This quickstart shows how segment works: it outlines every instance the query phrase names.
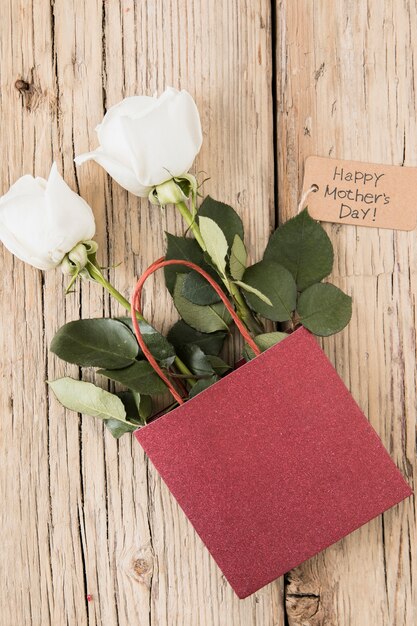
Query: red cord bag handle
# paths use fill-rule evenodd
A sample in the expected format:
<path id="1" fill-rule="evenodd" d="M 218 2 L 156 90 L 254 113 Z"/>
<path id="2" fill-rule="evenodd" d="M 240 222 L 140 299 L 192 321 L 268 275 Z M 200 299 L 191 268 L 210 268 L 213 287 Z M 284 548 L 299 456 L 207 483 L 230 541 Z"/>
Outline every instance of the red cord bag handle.
<path id="1" fill-rule="evenodd" d="M 222 289 L 211 276 L 197 265 L 191 262 L 183 260 L 166 260 L 162 258 L 152 263 L 139 279 L 133 292 L 131 300 L 131 313 L 132 321 L 138 343 L 145 357 L 154 370 L 167 386 L 172 395 L 179 404 L 184 404 L 184 400 L 181 395 L 177 392 L 174 386 L 168 377 L 163 371 L 149 350 L 144 341 L 135 312 L 142 314 L 141 301 L 142 290 L 145 282 L 149 276 L 159 269 L 172 265 L 182 265 L 191 269 L 197 272 L 207 280 L 219 296 L 235 323 L 242 336 L 257 356 L 261 351 L 236 313 Z"/>

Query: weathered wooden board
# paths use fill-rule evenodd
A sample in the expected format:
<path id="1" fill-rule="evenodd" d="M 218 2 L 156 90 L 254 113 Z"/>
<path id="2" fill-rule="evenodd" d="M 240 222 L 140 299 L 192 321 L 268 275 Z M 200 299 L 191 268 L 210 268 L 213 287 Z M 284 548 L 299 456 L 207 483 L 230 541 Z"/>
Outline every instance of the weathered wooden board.
<path id="1" fill-rule="evenodd" d="M 294 213 L 301 187 L 304 159 L 311 154 L 399 165 L 417 165 L 417 137 L 415 96 L 417 15 L 415 2 L 370 2 L 286 0 L 277 4 L 277 167 L 280 219 L 284 220 Z M 336 251 L 333 280 L 354 297 L 354 316 L 348 328 L 334 338 L 322 341 L 325 349 L 407 479 L 412 482 L 416 464 L 415 436 L 416 422 L 416 284 L 417 232 L 395 232 L 352 226 L 326 225 Z M 328 625 L 406 626 L 416 623 L 416 606 L 411 584 L 416 578 L 416 518 L 413 500 L 408 500 L 288 575 L 285 591 L 289 625 Z"/>
<path id="2" fill-rule="evenodd" d="M 102 265 L 122 264 L 109 272 L 116 286 L 128 297 L 135 276 L 163 251 L 164 230 L 180 233 L 183 225 L 171 208 L 164 213 L 124 192 L 94 163 L 75 170 L 73 156 L 97 145 L 94 130 L 107 108 L 130 94 L 160 92 L 167 84 L 186 88 L 195 96 L 202 116 L 204 143 L 196 168 L 211 176 L 204 191 L 234 204 L 245 222 L 253 260 L 259 257 L 274 222 L 274 189 L 277 185 L 281 221 L 296 212 L 304 158 L 310 154 L 417 165 L 415 91 L 417 17 L 415 3 L 366 1 L 286 0 L 271 6 L 268 1 L 134 0 L 4 0 L 0 28 L 0 121 L 3 155 L 0 171 L 0 194 L 23 172 L 46 176 L 53 158 L 68 182 L 94 207 Z M 0 625 L 45 625 L 264 626 L 332 624 L 406 625 L 415 623 L 411 582 L 415 569 L 416 525 L 412 501 L 392 511 L 293 572 L 244 602 L 236 599 L 192 529 L 136 444 L 126 437 L 117 444 L 98 422 L 66 413 L 48 392 L 45 381 L 62 373 L 78 374 L 48 354 L 49 341 L 62 322 L 84 316 L 99 316 L 120 311 L 96 285 L 86 285 L 64 299 L 60 272 L 42 273 L 22 264 L 0 247 L 2 274 L 0 285 L 0 412 L 1 451 L 0 474 L 2 548 L 1 555 Z M 415 461 L 415 347 L 416 234 L 326 226 L 337 248 L 334 280 L 354 295 L 355 317 L 346 332 L 322 343 L 404 473 L 411 479 Z M 174 314 L 159 277 L 146 288 L 146 314 L 165 330 Z"/>
<path id="3" fill-rule="evenodd" d="M 141 453 L 141 448 L 127 437 L 116 443 L 96 420 L 66 414 L 47 390 L 45 379 L 70 370 L 48 355 L 48 343 L 60 324 L 80 316 L 98 316 L 118 310 L 95 285 L 85 285 L 67 298 L 62 296 L 63 281 L 59 272 L 43 274 L 23 265 L 1 248 L 2 277 L 1 284 L 1 367 L 2 495 L 3 567 L 0 620 L 1 625 L 122 624 L 186 625 L 241 624 L 283 624 L 282 579 L 246 602 L 240 602 L 229 588 L 193 530 Z M 163 252 L 164 230 L 180 233 L 183 227 L 171 208 L 164 212 L 132 197 L 108 179 L 99 167 L 92 163 L 75 170 L 73 156 L 97 145 L 94 130 L 107 108 L 130 94 L 160 92 L 167 84 L 188 89 L 197 99 L 204 129 L 204 145 L 196 166 L 212 177 L 204 191 L 234 204 L 243 216 L 252 245 L 252 257 L 261 253 L 274 222 L 271 8 L 265 0 L 252 7 L 243 1 L 224 3 L 196 1 L 56 0 L 11 1 L 2 3 L 1 38 L 1 120 L 3 155 L 1 170 L 1 193 L 19 176 L 27 172 L 45 176 L 54 157 L 69 184 L 92 204 L 97 220 L 102 265 L 123 264 L 109 273 L 117 287 L 128 297 L 136 275 Z M 164 292 L 162 275 L 146 289 L 146 314 L 166 330 L 173 315 L 172 306 Z M 18 78 L 28 83 L 20 94 L 14 84 Z"/>

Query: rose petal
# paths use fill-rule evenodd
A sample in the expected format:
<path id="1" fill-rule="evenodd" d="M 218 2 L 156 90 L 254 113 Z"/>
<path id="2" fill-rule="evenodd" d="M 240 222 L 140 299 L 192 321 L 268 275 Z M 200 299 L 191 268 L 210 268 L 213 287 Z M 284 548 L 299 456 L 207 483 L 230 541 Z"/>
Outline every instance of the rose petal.
<path id="1" fill-rule="evenodd" d="M 50 269 L 59 264 L 65 254 L 81 241 L 91 239 L 94 235 L 95 227 L 93 214 L 88 204 L 68 187 L 58 172 L 55 163 L 51 169 L 48 181 L 27 176 L 21 177 L 0 200 L 0 239 L 8 249 L 20 259 L 40 269 Z"/>
<path id="2" fill-rule="evenodd" d="M 95 222 L 93 213 L 89 205 L 67 185 L 58 171 L 55 162 L 51 169 L 45 190 L 46 208 L 46 222 L 48 233 L 48 242 L 51 258 L 62 260 L 64 255 L 80 242 L 92 239 L 95 233 Z"/>
<path id="3" fill-rule="evenodd" d="M 8 192 L 1 198 L 8 201 L 8 200 L 23 194 L 35 196 L 43 196 L 44 191 L 45 179 L 39 177 L 35 178 L 30 175 L 24 175 L 17 180 L 10 188 Z"/>
<path id="4" fill-rule="evenodd" d="M 123 117 L 140 117 L 156 106 L 157 101 L 155 98 L 144 96 L 135 96 L 126 98 L 122 101 L 109 109 L 103 119 L 102 123 L 97 126 L 96 129 L 102 151 L 116 161 L 117 161 L 132 170 L 131 155 L 128 141 L 124 134 L 121 121 Z"/>
<path id="5" fill-rule="evenodd" d="M 140 183 L 132 170 L 105 153 L 99 148 L 97 150 L 77 156 L 75 159 L 76 164 L 79 165 L 89 160 L 94 160 L 106 170 L 110 176 L 112 176 L 116 182 L 128 191 L 139 197 L 147 197 L 151 188 L 145 186 Z"/>
<path id="6" fill-rule="evenodd" d="M 136 195 L 146 197 L 153 186 L 162 183 L 174 176 L 182 175 L 188 171 L 201 147 L 202 139 L 201 125 L 198 111 L 194 101 L 188 92 L 167 88 L 159 98 L 140 96 L 127 98 L 110 109 L 97 129 L 100 147 L 94 151 L 77 156 L 75 162 L 80 164 L 90 159 L 96 160 L 122 186 Z"/>
<path id="7" fill-rule="evenodd" d="M 40 269 L 48 269 L 55 267 L 57 263 L 53 262 L 48 253 L 49 248 L 46 235 L 45 212 L 45 199 L 31 195 L 23 195 L 19 197 L 14 196 L 8 199 L 2 198 L 0 202 L 0 238 L 7 249 L 20 259 Z"/>
<path id="8" fill-rule="evenodd" d="M 151 187 L 188 171 L 201 147 L 202 141 L 201 125 L 198 111 L 194 101 L 188 92 L 169 89 L 160 98 L 157 105 L 144 116 L 134 119 L 125 117 L 121 118 L 125 137 L 133 157 L 132 161 L 135 165 L 135 173 L 138 179 L 143 186 Z"/>

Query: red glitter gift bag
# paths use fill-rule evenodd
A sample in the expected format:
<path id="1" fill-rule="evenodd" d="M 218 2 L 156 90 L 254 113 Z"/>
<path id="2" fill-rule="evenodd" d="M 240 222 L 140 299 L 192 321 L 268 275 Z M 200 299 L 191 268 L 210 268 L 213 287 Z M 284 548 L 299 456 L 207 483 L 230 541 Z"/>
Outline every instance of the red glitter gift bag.
<path id="1" fill-rule="evenodd" d="M 184 265 L 198 272 L 209 281 L 222 299 L 243 336 L 257 356 L 193 398 L 185 402 L 146 348 L 136 318 L 132 315 L 138 342 L 154 369 L 169 387 L 180 406 L 135 432 L 136 437 L 240 599 L 246 597 L 412 494 L 411 490 L 384 448 L 379 438 L 312 335 L 302 327 L 276 345 L 261 353 L 222 291 L 209 275 L 192 263 L 179 260 L 160 260 L 152 265 L 138 282 L 132 300 L 132 311 L 139 310 L 143 283 L 152 272 L 169 265 Z"/>

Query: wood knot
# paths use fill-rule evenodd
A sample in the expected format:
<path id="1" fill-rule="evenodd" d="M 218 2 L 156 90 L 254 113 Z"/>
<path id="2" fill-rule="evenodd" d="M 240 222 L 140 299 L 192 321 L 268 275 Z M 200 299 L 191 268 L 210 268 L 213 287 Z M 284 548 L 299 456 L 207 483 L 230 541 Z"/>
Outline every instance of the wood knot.
<path id="1" fill-rule="evenodd" d="M 153 572 L 153 562 L 152 558 L 147 558 L 141 555 L 133 558 L 131 562 L 130 573 L 133 579 L 149 588 L 151 583 Z"/>
<path id="2" fill-rule="evenodd" d="M 320 589 L 314 577 L 309 575 L 301 568 L 296 568 L 288 573 L 285 578 L 286 587 L 285 594 L 285 602 L 288 618 L 289 625 L 303 624 L 303 626 L 319 626 L 322 624 L 333 624 L 333 621 L 325 619 L 323 606 L 321 600 L 320 593 Z"/>
<path id="3" fill-rule="evenodd" d="M 133 561 L 132 566 L 133 569 L 136 575 L 142 577 L 146 574 L 150 572 L 152 568 L 150 563 L 145 559 L 141 558 L 138 558 Z"/>
<path id="4" fill-rule="evenodd" d="M 286 606 L 289 622 L 291 624 L 304 624 L 307 626 L 320 626 L 318 625 L 329 622 L 323 622 L 323 612 L 321 611 L 320 598 L 313 595 L 286 595 Z"/>
<path id="5" fill-rule="evenodd" d="M 155 565 L 154 562 L 154 556 L 151 544 L 149 543 L 138 546 L 127 546 L 120 555 L 119 560 L 121 565 L 128 576 L 138 583 L 147 587 L 150 588 Z"/>
<path id="6" fill-rule="evenodd" d="M 31 85 L 26 81 L 22 79 L 17 79 L 14 86 L 20 93 L 29 91 L 31 87 Z"/>
<path id="7" fill-rule="evenodd" d="M 42 90 L 37 79 L 37 76 L 33 68 L 30 73 L 31 77 L 26 80 L 21 77 L 16 79 L 14 86 L 22 97 L 23 104 L 26 110 L 30 112 L 36 111 L 41 105 L 46 105 L 53 114 L 57 109 L 57 103 L 56 98 L 52 92 L 47 90 Z"/>
<path id="8" fill-rule="evenodd" d="M 36 109 L 38 105 L 40 97 L 40 91 L 34 84 L 32 79 L 30 83 L 22 78 L 18 78 L 15 82 L 14 86 L 18 90 L 22 97 L 25 108 L 29 111 Z"/>
<path id="9" fill-rule="evenodd" d="M 154 556 L 151 546 L 148 544 L 135 549 L 127 549 L 122 557 L 122 561 L 126 572 L 133 580 L 140 584 L 150 588 L 154 570 Z"/>

